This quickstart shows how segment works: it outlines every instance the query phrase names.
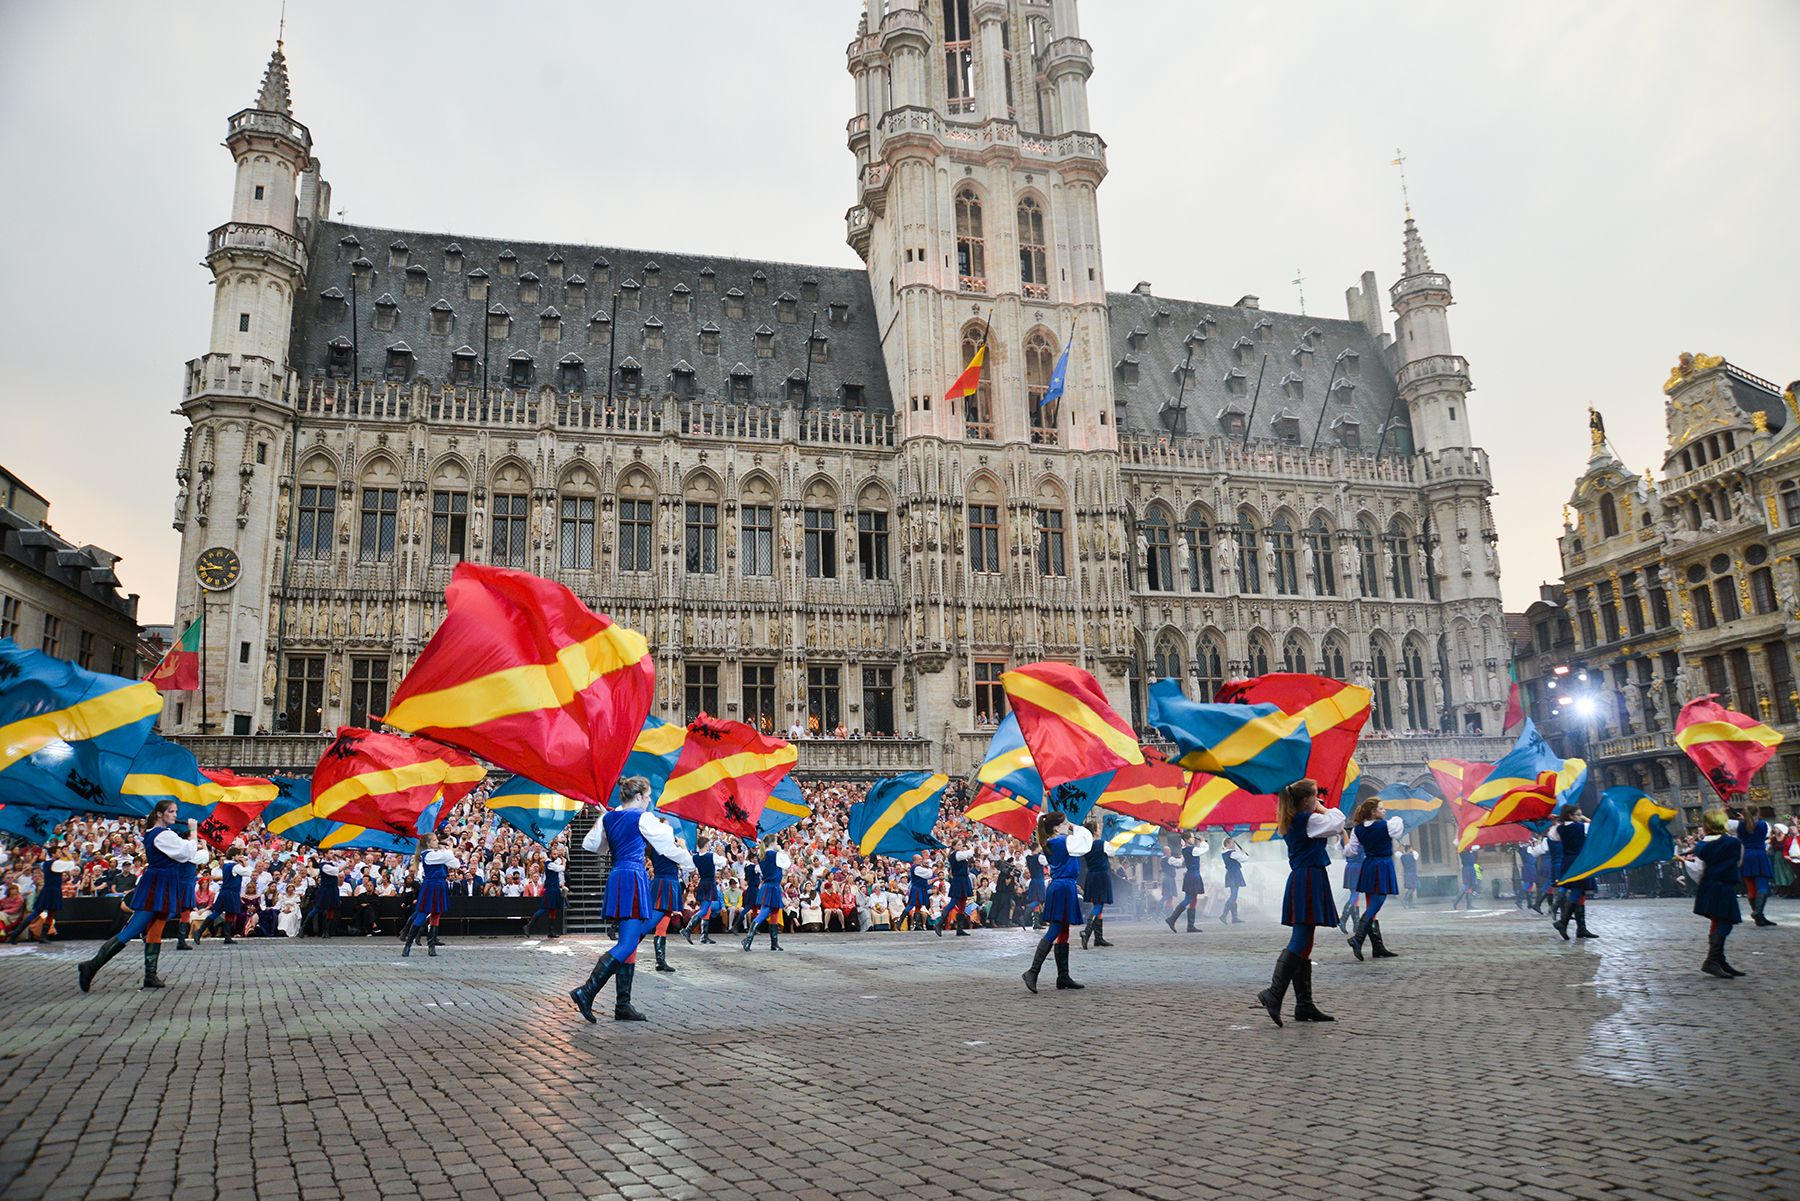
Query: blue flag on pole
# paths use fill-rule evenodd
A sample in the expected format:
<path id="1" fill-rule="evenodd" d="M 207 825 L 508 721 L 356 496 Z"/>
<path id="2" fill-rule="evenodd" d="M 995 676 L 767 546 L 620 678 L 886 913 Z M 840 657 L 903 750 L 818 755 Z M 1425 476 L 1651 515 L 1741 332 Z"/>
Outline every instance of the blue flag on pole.
<path id="1" fill-rule="evenodd" d="M 949 781 L 945 774 L 914 772 L 878 781 L 869 791 L 865 800 L 851 807 L 847 833 L 860 856 L 883 855 L 898 859 L 908 859 L 917 853 L 944 849 L 933 831 L 939 815 L 942 797 Z"/>
<path id="2" fill-rule="evenodd" d="M 758 826 L 759 836 L 765 836 L 791 827 L 810 815 L 812 810 L 805 800 L 798 783 L 790 776 L 784 776 L 772 791 L 759 818 Z"/>
<path id="3" fill-rule="evenodd" d="M 516 776 L 486 799 L 487 807 L 501 819 L 539 844 L 547 848 L 561 835 L 582 807 L 581 801 L 555 792 L 523 776 Z"/>
<path id="4" fill-rule="evenodd" d="M 1066 385 L 1066 377 L 1073 340 L 1072 336 L 1055 364 L 1046 392 L 1040 402 L 1040 407 L 1047 406 L 1063 397 Z"/>
<path id="5" fill-rule="evenodd" d="M 1149 856 L 1158 854 L 1160 850 L 1159 836 L 1161 828 L 1152 823 L 1139 821 L 1123 815 L 1107 812 L 1102 834 L 1116 856 Z"/>
<path id="6" fill-rule="evenodd" d="M 1673 858 L 1675 851 L 1673 837 L 1667 825 L 1678 815 L 1674 809 L 1661 804 L 1635 788 L 1619 786 L 1604 790 L 1581 851 L 1574 862 L 1565 866 L 1559 885 L 1574 883 L 1599 873 Z"/>
<path id="7" fill-rule="evenodd" d="M 1249 792 L 1269 795 L 1306 775 L 1311 752 L 1311 739 L 1304 717 L 1286 715 L 1273 703 L 1240 704 L 1189 701 L 1175 679 L 1160 679 L 1149 685 L 1149 723 L 1177 746 L 1176 763 L 1188 770 L 1221 776 Z"/>
<path id="8" fill-rule="evenodd" d="M 56 827 L 78 815 L 70 811 L 16 804 L 0 806 L 0 833 L 12 835 L 32 845 L 43 846 L 53 837 Z"/>
<path id="9" fill-rule="evenodd" d="M 1405 784 L 1392 784 L 1374 794 L 1383 802 L 1387 816 L 1401 818 L 1404 824 L 1403 835 L 1433 820 L 1444 810 L 1445 802 L 1441 796 L 1434 796 Z"/>
<path id="10" fill-rule="evenodd" d="M 147 816 L 150 802 L 118 793 L 132 759 L 141 751 L 163 703 L 154 685 L 88 671 L 38 651 L 23 649 L 8 639 L 0 639 L 0 804 L 127 817 Z"/>

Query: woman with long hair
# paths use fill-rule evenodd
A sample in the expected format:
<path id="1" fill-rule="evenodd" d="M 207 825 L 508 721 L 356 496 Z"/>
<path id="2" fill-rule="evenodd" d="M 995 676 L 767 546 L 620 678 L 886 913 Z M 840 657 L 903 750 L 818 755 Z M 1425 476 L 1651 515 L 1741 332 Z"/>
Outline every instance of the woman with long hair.
<path id="1" fill-rule="evenodd" d="M 1081 942 L 1084 950 L 1088 949 L 1091 937 L 1094 947 L 1109 947 L 1113 944 L 1104 939 L 1103 930 L 1104 910 L 1113 902 L 1113 890 L 1110 867 L 1110 859 L 1114 852 L 1109 843 L 1101 837 L 1102 826 L 1100 818 L 1091 818 L 1086 827 L 1092 839 L 1092 844 L 1082 857 L 1082 900 L 1092 907 L 1092 913 L 1082 931 Z"/>
<path id="2" fill-rule="evenodd" d="M 1756 808 L 1746 804 L 1738 817 L 1731 820 L 1729 828 L 1743 848 L 1741 876 L 1754 924 L 1759 927 L 1778 925 L 1766 917 L 1765 908 L 1774 883 L 1774 868 L 1768 850 L 1770 830 L 1769 823 L 1760 816 Z"/>
<path id="3" fill-rule="evenodd" d="M 1048 811 L 1039 815 L 1034 833 L 1032 854 L 1034 858 L 1041 852 L 1050 872 L 1042 916 L 1045 932 L 1035 950 L 1032 965 L 1022 976 L 1028 990 L 1036 994 L 1038 976 L 1045 959 L 1054 949 L 1057 971 L 1056 988 L 1061 989 L 1079 989 L 1084 988 L 1069 975 L 1069 930 L 1083 922 L 1078 884 L 1084 855 L 1091 847 L 1094 837 L 1086 828 L 1072 824 L 1062 812 Z"/>
<path id="4" fill-rule="evenodd" d="M 1548 836 L 1553 845 L 1561 846 L 1563 865 L 1574 865 L 1584 846 L 1589 823 L 1577 804 L 1570 802 L 1563 806 Z M 1565 941 L 1569 938 L 1567 927 L 1572 917 L 1576 921 L 1578 938 L 1599 938 L 1588 929 L 1586 918 L 1586 897 L 1595 891 L 1594 877 L 1589 877 L 1561 887 L 1562 906 L 1554 924 L 1556 931 Z"/>
<path id="5" fill-rule="evenodd" d="M 1311 956 L 1317 927 L 1339 924 L 1329 876 L 1329 840 L 1343 828 L 1346 819 L 1340 809 L 1323 806 L 1316 781 L 1303 779 L 1284 787 L 1278 795 L 1277 826 L 1285 837 L 1290 869 L 1282 906 L 1282 924 L 1292 928 L 1288 944 L 1278 957 L 1269 987 L 1258 993 L 1256 1000 L 1278 1026 L 1282 1026 L 1281 1007 L 1291 982 L 1295 995 L 1295 1021 L 1327 1022 L 1335 1020 L 1318 1009 L 1313 1001 Z"/>
<path id="6" fill-rule="evenodd" d="M 1725 959 L 1724 946 L 1732 928 L 1743 920 L 1736 897 L 1746 853 L 1743 843 L 1730 832 L 1727 816 L 1722 810 L 1713 809 L 1703 815 L 1704 837 L 1695 844 L 1687 859 L 1702 867 L 1693 907 L 1694 913 L 1710 920 L 1707 956 L 1700 969 L 1705 973 L 1720 978 L 1731 978 L 1747 974 L 1732 967 Z"/>
<path id="7" fill-rule="evenodd" d="M 1357 805 L 1350 842 L 1361 849 L 1361 866 L 1357 880 L 1357 890 L 1364 899 L 1362 914 L 1348 943 L 1357 960 L 1363 960 L 1362 947 L 1366 941 L 1372 944 L 1374 958 L 1398 957 L 1385 946 L 1377 917 L 1388 895 L 1398 895 L 1399 888 L 1394 865 L 1394 840 L 1404 832 L 1404 819 L 1387 816 L 1383 802 L 1379 797 L 1370 797 Z"/>
<path id="8" fill-rule="evenodd" d="M 546 918 L 548 938 L 558 938 L 560 931 L 562 912 L 565 905 L 563 883 L 567 863 L 553 846 L 545 865 L 542 891 L 539 895 L 540 904 L 525 924 L 524 933 L 528 936 L 532 934 L 538 917 Z"/>
<path id="9" fill-rule="evenodd" d="M 78 966 L 79 990 L 88 993 L 95 973 L 133 938 L 141 934 L 144 939 L 144 990 L 165 987 L 157 972 L 165 923 L 193 906 L 192 885 L 186 879 L 181 866 L 194 862 L 203 852 L 196 836 L 198 822 L 190 818 L 186 839 L 171 829 L 177 810 L 174 799 L 159 802 L 152 810 L 142 839 L 146 865 L 127 904 L 134 914 L 118 934 L 106 940 L 91 958 Z"/>
<path id="10" fill-rule="evenodd" d="M 428 957 L 436 957 L 439 944 L 439 930 L 442 916 L 449 908 L 449 872 L 461 867 L 459 857 L 452 851 L 442 847 L 439 835 L 435 832 L 427 832 L 420 840 L 421 865 L 418 870 L 419 888 L 414 911 L 405 928 L 402 956 L 409 957 L 414 943 L 423 934 L 427 939 Z"/>
<path id="11" fill-rule="evenodd" d="M 1196 922 L 1205 890 L 1200 865 L 1202 851 L 1193 832 L 1183 834 L 1180 852 L 1182 869 L 1181 884 L 1182 899 L 1171 911 L 1165 920 L 1172 932 L 1176 930 L 1175 922 L 1185 909 L 1187 916 L 1186 932 L 1198 932 Z"/>
<path id="12" fill-rule="evenodd" d="M 783 920 L 786 903 L 783 881 L 786 872 L 793 864 L 787 852 L 779 846 L 777 833 L 765 835 L 762 844 L 760 883 L 756 900 L 757 912 L 754 917 L 746 919 L 746 933 L 741 946 L 746 953 L 752 949 L 757 926 L 767 920 L 771 951 L 781 951 L 778 936 Z M 750 910 L 746 902 L 746 914 Z"/>

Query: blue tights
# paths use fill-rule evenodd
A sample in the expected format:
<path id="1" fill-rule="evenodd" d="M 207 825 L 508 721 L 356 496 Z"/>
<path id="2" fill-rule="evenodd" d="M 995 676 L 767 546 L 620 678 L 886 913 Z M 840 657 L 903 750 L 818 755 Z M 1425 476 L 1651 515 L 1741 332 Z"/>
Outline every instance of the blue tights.
<path id="1" fill-rule="evenodd" d="M 1312 950 L 1314 941 L 1315 927 L 1311 925 L 1297 925 L 1292 928 L 1286 951 L 1304 958 L 1309 958 Z"/>
<path id="2" fill-rule="evenodd" d="M 154 914 L 147 911 L 134 911 L 132 916 L 125 925 L 115 937 L 120 943 L 125 943 L 144 934 Z"/>
<path id="3" fill-rule="evenodd" d="M 1375 919 L 1386 900 L 1386 894 L 1380 893 L 1364 893 L 1365 915 L 1368 919 Z"/>
<path id="4" fill-rule="evenodd" d="M 749 924 L 748 931 L 753 933 L 757 927 L 781 912 L 771 907 L 761 907 L 754 918 Z"/>
<path id="5" fill-rule="evenodd" d="M 607 952 L 615 962 L 623 964 L 635 953 L 639 943 L 655 928 L 660 916 L 648 918 L 622 918 L 619 922 L 617 943 Z"/>
<path id="6" fill-rule="evenodd" d="M 1040 941 L 1040 946 L 1047 946 L 1057 943 L 1067 943 L 1069 939 L 1069 924 L 1065 922 L 1051 922 L 1046 924 L 1045 932 Z"/>

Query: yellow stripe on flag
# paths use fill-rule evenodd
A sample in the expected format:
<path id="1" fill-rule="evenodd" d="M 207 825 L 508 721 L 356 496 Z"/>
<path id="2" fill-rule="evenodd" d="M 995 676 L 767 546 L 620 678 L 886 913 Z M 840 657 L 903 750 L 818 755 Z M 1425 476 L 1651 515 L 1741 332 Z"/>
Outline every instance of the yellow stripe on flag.
<path id="1" fill-rule="evenodd" d="M 803 803 L 797 803 L 771 795 L 766 803 L 765 808 L 785 815 L 803 818 L 810 816 L 812 811 L 811 806 Z"/>
<path id="2" fill-rule="evenodd" d="M 339 781 L 313 800 L 312 807 L 316 816 L 328 818 L 360 797 L 396 794 L 426 785 L 473 782 L 477 783 L 485 777 L 486 769 L 479 764 L 455 765 L 442 760 L 432 760 L 392 768 L 369 771 Z"/>
<path id="3" fill-rule="evenodd" d="M 1016 771 L 1035 767 L 1028 747 L 1021 746 L 1005 752 L 984 762 L 979 769 L 977 777 L 978 782 L 992 784 L 997 782 Z"/>
<path id="4" fill-rule="evenodd" d="M 1156 836 L 1160 829 L 1153 823 L 1147 822 L 1141 822 L 1126 828 L 1108 840 L 1108 844 L 1116 851 L 1120 850 L 1134 838 L 1141 836 Z"/>
<path id="5" fill-rule="evenodd" d="M 1030 807 L 1023 802 L 996 792 L 989 800 L 976 803 L 967 809 L 964 816 L 970 821 L 980 821 L 989 817 Z"/>
<path id="6" fill-rule="evenodd" d="M 1238 786 L 1223 777 L 1215 776 L 1189 794 L 1182 809 L 1179 824 L 1182 829 L 1191 829 L 1222 802 L 1238 790 Z"/>
<path id="7" fill-rule="evenodd" d="M 1780 734 L 1765 724 L 1758 723 L 1750 727 L 1741 727 L 1726 721 L 1695 722 L 1676 733 L 1676 742 L 1684 750 L 1697 743 L 1728 742 L 1752 743 L 1766 747 L 1779 746 L 1783 740 Z"/>
<path id="8" fill-rule="evenodd" d="M 708 761 L 683 774 L 669 777 L 657 807 L 665 807 L 672 802 L 706 791 L 723 780 L 749 775 L 796 761 L 797 753 L 793 745 L 784 743 L 778 750 L 769 753 L 743 752 Z"/>
<path id="9" fill-rule="evenodd" d="M 1563 878 L 1558 884 L 1571 884 L 1601 872 L 1627 866 L 1641 854 L 1648 845 L 1653 835 L 1649 822 L 1652 817 L 1660 817 L 1666 822 L 1674 819 L 1677 815 L 1675 810 L 1658 804 L 1648 796 L 1642 796 L 1634 803 L 1631 816 L 1632 836 L 1620 851 L 1595 867 L 1576 876 Z"/>
<path id="10" fill-rule="evenodd" d="M 204 786 L 173 777 L 146 773 L 132 773 L 125 776 L 119 790 L 122 795 L 146 797 L 171 797 L 184 804 L 201 805 L 210 803 L 205 796 Z"/>
<path id="11" fill-rule="evenodd" d="M 873 854 L 872 848 L 879 845 L 885 835 L 914 809 L 929 799 L 947 785 L 949 777 L 935 773 L 917 786 L 898 796 L 870 826 L 858 844 L 858 853 L 864 856 Z"/>
<path id="12" fill-rule="evenodd" d="M 660 757 L 664 757 L 678 750 L 683 746 L 688 731 L 685 726 L 669 724 L 643 729 L 634 742 L 634 751 Z"/>
<path id="13" fill-rule="evenodd" d="M 1144 761 L 1141 747 L 1134 735 L 1115 728 L 1083 700 L 1024 672 L 1010 671 L 1002 674 L 1003 688 L 1018 699 L 1059 717 L 1099 740 L 1113 753 L 1129 765 L 1141 765 Z"/>
<path id="14" fill-rule="evenodd" d="M 641 661 L 649 653 L 646 639 L 637 631 L 615 624 L 585 640 L 561 647 L 552 663 L 513 666 L 444 689 L 418 694 L 403 701 L 381 719 L 404 730 L 469 727 L 524 713 L 563 708 L 597 681 Z"/>
<path id="15" fill-rule="evenodd" d="M 0 771 L 6 770 L 22 759 L 35 754 L 54 741 L 75 742 L 91 739 L 162 712 L 162 696 L 150 682 L 139 682 L 80 702 L 72 706 L 20 719 L 0 727 Z"/>
<path id="16" fill-rule="evenodd" d="M 578 812 L 583 806 L 583 802 L 559 793 L 547 791 L 539 793 L 515 793 L 488 797 L 488 807 L 495 810 L 504 809 L 522 809 L 563 813 Z"/>
<path id="17" fill-rule="evenodd" d="M 1250 762 L 1280 739 L 1290 736 L 1305 723 L 1305 714 L 1289 715 L 1278 712 L 1251 720 L 1214 746 L 1193 752 L 1184 757 L 1181 766 L 1216 774 L 1226 767 L 1231 767 Z M 1188 759 L 1198 760 L 1193 765 Z"/>
<path id="18" fill-rule="evenodd" d="M 298 806 L 266 824 L 266 832 L 272 835 L 281 836 L 288 830 L 317 816 L 313 811 L 311 803 Z"/>

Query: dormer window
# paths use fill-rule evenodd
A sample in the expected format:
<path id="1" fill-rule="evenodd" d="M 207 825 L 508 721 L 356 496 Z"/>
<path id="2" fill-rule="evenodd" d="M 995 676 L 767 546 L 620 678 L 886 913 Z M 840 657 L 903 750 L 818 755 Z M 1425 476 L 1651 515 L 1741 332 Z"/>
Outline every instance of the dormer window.
<path id="1" fill-rule="evenodd" d="M 1284 410 L 1271 418 L 1271 426 L 1277 440 L 1285 444 L 1296 445 L 1300 440 L 1300 422 L 1298 416 L 1290 411 Z"/>
<path id="2" fill-rule="evenodd" d="M 1184 348 L 1192 348 L 1193 354 L 1197 357 L 1201 354 L 1208 337 L 1207 332 L 1203 324 L 1195 327 L 1184 339 Z"/>
<path id="3" fill-rule="evenodd" d="M 720 331 L 717 325 L 709 321 L 703 325 L 700 331 L 699 343 L 702 354 L 715 355 L 719 352 Z"/>
<path id="4" fill-rule="evenodd" d="M 620 389 L 623 394 L 636 395 L 641 390 L 642 364 L 634 357 L 628 356 L 619 364 Z"/>
<path id="5" fill-rule="evenodd" d="M 1339 377 L 1331 387 L 1330 399 L 1345 404 L 1351 403 L 1355 398 L 1356 383 L 1349 379 Z"/>
<path id="6" fill-rule="evenodd" d="M 455 384 L 469 384 L 474 381 L 478 362 L 478 355 L 475 349 L 466 344 L 459 347 L 451 354 L 451 381 Z"/>
<path id="7" fill-rule="evenodd" d="M 447 273 L 453 274 L 462 272 L 464 252 L 459 244 L 452 244 L 444 249 L 444 268 Z"/>
<path id="8" fill-rule="evenodd" d="M 1188 432 L 1188 411 L 1186 405 L 1178 405 L 1172 402 L 1164 402 L 1159 411 L 1159 420 L 1165 430 L 1172 436 L 1185 436 Z"/>
<path id="9" fill-rule="evenodd" d="M 436 336 L 447 336 L 452 332 L 454 323 L 454 311 L 445 299 L 439 299 L 430 308 L 430 326 L 432 334 Z"/>
<path id="10" fill-rule="evenodd" d="M 739 289 L 733 286 L 725 295 L 725 315 L 729 318 L 743 318 L 744 312 L 745 294 Z"/>
<path id="11" fill-rule="evenodd" d="M 1250 361 L 1254 354 L 1255 344 L 1249 336 L 1240 336 L 1232 345 L 1232 349 L 1238 363 L 1243 363 Z"/>
<path id="12" fill-rule="evenodd" d="M 842 384 L 841 391 L 841 404 L 848 409 L 861 409 L 864 404 L 864 386 L 859 383 L 847 383 Z"/>
<path id="13" fill-rule="evenodd" d="M 753 295 L 761 297 L 767 295 L 768 285 L 768 279 L 765 273 L 760 269 L 751 276 L 751 290 Z"/>
<path id="14" fill-rule="evenodd" d="M 620 285 L 621 308 L 627 311 L 636 311 L 640 309 L 640 296 L 641 286 L 636 280 L 626 279 Z"/>
<path id="15" fill-rule="evenodd" d="M 429 283 L 429 275 L 427 271 L 422 265 L 414 264 L 406 269 L 404 289 L 405 296 L 409 299 L 421 299 L 426 293 Z"/>
<path id="16" fill-rule="evenodd" d="M 656 287 L 660 278 L 660 265 L 654 261 L 652 261 L 644 265 L 642 272 L 643 276 L 643 282 L 646 287 Z"/>
<path id="17" fill-rule="evenodd" d="M 398 303 L 389 293 L 383 293 L 375 302 L 373 325 L 377 331 L 391 331 L 396 327 Z"/>
<path id="18" fill-rule="evenodd" d="M 510 335 L 510 312 L 503 306 L 497 303 L 487 310 L 487 327 L 488 337 L 496 339 L 505 339 Z"/>
<path id="19" fill-rule="evenodd" d="M 1243 409 L 1233 405 L 1226 408 L 1219 413 L 1217 419 L 1220 427 L 1225 436 L 1234 440 L 1242 440 L 1247 430 L 1247 415 Z"/>
<path id="20" fill-rule="evenodd" d="M 484 269 L 478 267 L 466 276 L 467 292 L 467 298 L 473 300 L 486 300 L 488 293 L 489 276 Z"/>
<path id="21" fill-rule="evenodd" d="M 1252 326 L 1252 334 L 1259 343 L 1266 343 L 1272 335 L 1273 321 L 1265 316 L 1258 319 Z"/>
<path id="22" fill-rule="evenodd" d="M 802 280 L 800 285 L 801 291 L 800 298 L 802 302 L 810 304 L 817 302 L 819 297 L 819 285 L 817 279 L 807 278 Z"/>
<path id="23" fill-rule="evenodd" d="M 356 248 L 360 247 L 360 240 L 355 234 L 347 234 L 338 240 L 341 247 L 352 248 Z"/>
<path id="24" fill-rule="evenodd" d="M 528 353 L 521 350 L 513 353 L 508 360 L 508 382 L 511 387 L 524 387 L 531 384 L 533 376 L 533 357 Z"/>
<path id="25" fill-rule="evenodd" d="M 1116 372 L 1120 382 L 1130 386 L 1137 383 L 1139 376 L 1139 359 L 1134 355 L 1128 354 L 1116 363 Z"/>
<path id="26" fill-rule="evenodd" d="M 564 278 L 564 265 L 565 261 L 562 255 L 558 252 L 553 251 L 546 260 L 548 278 L 553 282 L 561 282 Z"/>
<path id="27" fill-rule="evenodd" d="M 848 306 L 846 302 L 834 301 L 828 305 L 828 324 L 835 326 L 846 326 L 848 322 Z"/>
<path id="28" fill-rule="evenodd" d="M 671 311 L 681 313 L 691 312 L 692 307 L 692 291 L 685 283 L 679 283 L 671 290 Z"/>
<path id="29" fill-rule="evenodd" d="M 822 364 L 828 361 L 828 338 L 822 333 L 818 333 L 811 336 L 809 340 L 809 359 L 814 364 Z"/>
<path id="30" fill-rule="evenodd" d="M 1287 399 L 1296 400 L 1302 399 L 1304 395 L 1304 381 L 1301 375 L 1296 372 L 1288 372 L 1279 383 Z"/>
<path id="31" fill-rule="evenodd" d="M 1141 349 L 1148 337 L 1148 332 L 1140 326 L 1132 329 L 1127 336 L 1128 347 L 1134 351 Z"/>
<path id="32" fill-rule="evenodd" d="M 352 342 L 347 338 L 339 335 L 328 343 L 327 375 L 334 378 L 348 378 L 352 374 L 354 362 Z"/>
<path id="33" fill-rule="evenodd" d="M 1187 359 L 1181 362 L 1177 362 L 1171 370 L 1171 374 L 1175 381 L 1178 388 L 1191 380 L 1197 370 L 1197 366 Z"/>
<path id="34" fill-rule="evenodd" d="M 1345 416 L 1332 421 L 1332 432 L 1339 445 L 1347 450 L 1356 450 L 1361 448 L 1360 423 L 1355 417 Z"/>
<path id="35" fill-rule="evenodd" d="M 386 378 L 390 380 L 405 381 L 411 378 L 415 360 L 413 351 L 406 342 L 402 341 L 390 346 L 387 351 Z"/>
<path id="36" fill-rule="evenodd" d="M 728 398 L 735 401 L 750 401 L 754 373 L 740 361 L 732 369 L 728 378 Z"/>
<path id="37" fill-rule="evenodd" d="M 654 316 L 650 316 L 644 323 L 642 330 L 644 349 L 648 352 L 662 351 L 663 345 L 663 323 Z"/>
<path id="38" fill-rule="evenodd" d="M 1360 378 L 1360 355 L 1354 349 L 1346 348 L 1336 356 L 1336 361 L 1339 365 L 1341 375 L 1348 380 L 1354 380 Z"/>
<path id="39" fill-rule="evenodd" d="M 1246 374 L 1241 368 L 1232 367 L 1222 379 L 1228 395 L 1243 396 L 1248 394 L 1248 380 Z"/>
<path id="40" fill-rule="evenodd" d="M 593 264 L 594 282 L 596 286 L 604 287 L 609 285 L 612 277 L 610 261 L 603 257 L 595 260 Z"/>
<path id="41" fill-rule="evenodd" d="M 670 389 L 678 399 L 692 399 L 697 393 L 695 369 L 683 358 L 673 366 L 669 376 Z"/>
<path id="42" fill-rule="evenodd" d="M 343 320 L 347 314 L 346 295 L 340 287 L 333 286 L 320 293 L 318 308 L 319 314 L 323 319 L 337 321 Z"/>
<path id="43" fill-rule="evenodd" d="M 808 384 L 804 371 L 797 369 L 789 373 L 786 382 L 787 399 L 791 403 L 801 403 L 806 399 Z"/>
<path id="44" fill-rule="evenodd" d="M 584 360 L 573 352 L 564 356 L 558 363 L 558 387 L 560 391 L 568 393 L 581 391 L 584 381 L 585 369 Z"/>
<path id="45" fill-rule="evenodd" d="M 756 348 L 756 357 L 761 358 L 774 358 L 774 331 L 765 324 L 757 328 L 754 333 Z"/>
<path id="46" fill-rule="evenodd" d="M 390 268 L 398 270 L 407 267 L 410 261 L 410 251 L 408 245 L 403 241 L 397 240 L 389 246 L 389 258 Z"/>
<path id="47" fill-rule="evenodd" d="M 797 321 L 797 311 L 798 303 L 797 298 L 791 294 L 784 292 L 777 299 L 778 319 L 780 323 L 793 324 Z"/>
<path id="48" fill-rule="evenodd" d="M 372 274 L 374 265 L 367 257 L 359 257 L 351 263 L 353 278 L 361 279 Z"/>
<path id="49" fill-rule="evenodd" d="M 1290 352 L 1290 357 L 1297 369 L 1304 370 L 1311 365 L 1315 348 L 1304 342 Z"/>
<path id="50" fill-rule="evenodd" d="M 511 277 L 517 275 L 517 255 L 511 249 L 503 249 L 498 256 L 498 272 L 503 277 Z"/>
<path id="51" fill-rule="evenodd" d="M 520 300 L 521 304 L 534 305 L 541 302 L 541 289 L 539 276 L 532 272 L 526 272 L 520 279 Z"/>
<path id="52" fill-rule="evenodd" d="M 709 266 L 702 268 L 699 274 L 699 290 L 703 293 L 712 293 L 716 291 L 716 271 Z"/>
<path id="53" fill-rule="evenodd" d="M 540 340 L 548 342 L 560 341 L 561 318 L 560 313 L 554 306 L 543 309 L 539 316 L 540 324 Z"/>
<path id="54" fill-rule="evenodd" d="M 590 344 L 596 344 L 604 341 L 609 337 L 611 329 L 611 319 L 608 313 L 603 311 L 594 313 L 588 323 L 588 333 Z"/>

